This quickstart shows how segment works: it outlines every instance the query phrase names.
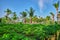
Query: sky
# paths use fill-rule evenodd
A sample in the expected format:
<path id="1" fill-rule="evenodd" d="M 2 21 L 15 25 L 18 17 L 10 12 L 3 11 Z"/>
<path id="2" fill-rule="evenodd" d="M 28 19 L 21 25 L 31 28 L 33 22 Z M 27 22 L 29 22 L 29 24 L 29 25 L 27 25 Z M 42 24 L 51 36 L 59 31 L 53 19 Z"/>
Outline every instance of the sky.
<path id="1" fill-rule="evenodd" d="M 45 17 L 51 15 L 48 13 L 53 12 L 56 16 L 56 10 L 53 5 L 55 3 L 59 1 L 60 0 L 0 0 L 0 17 L 4 17 L 5 13 L 4 11 L 8 8 L 11 10 L 13 11 L 11 12 L 16 12 L 17 16 L 21 15 L 19 13 L 23 11 L 25 11 L 26 8 L 28 11 L 31 6 L 35 11 L 34 15 L 41 16 L 41 17 Z M 59 10 L 60 12 L 60 8 L 59 6 Z"/>

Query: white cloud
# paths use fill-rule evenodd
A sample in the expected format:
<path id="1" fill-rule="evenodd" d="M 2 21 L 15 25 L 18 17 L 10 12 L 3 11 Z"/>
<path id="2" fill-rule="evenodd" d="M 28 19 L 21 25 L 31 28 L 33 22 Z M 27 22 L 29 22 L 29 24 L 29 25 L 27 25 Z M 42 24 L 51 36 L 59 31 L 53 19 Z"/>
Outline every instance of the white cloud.
<path id="1" fill-rule="evenodd" d="M 42 8 L 43 10 L 44 5 L 45 7 L 46 2 L 47 4 L 53 2 L 53 0 L 38 0 L 38 4 L 41 10 Z"/>
<path id="2" fill-rule="evenodd" d="M 38 0 L 38 4 L 41 14 L 45 8 L 46 9 L 48 5 L 46 4 L 53 4 L 50 2 L 53 2 L 53 0 Z"/>
<path id="3" fill-rule="evenodd" d="M 38 4 L 41 10 L 42 9 L 43 9 L 44 4 L 43 0 L 38 0 Z"/>

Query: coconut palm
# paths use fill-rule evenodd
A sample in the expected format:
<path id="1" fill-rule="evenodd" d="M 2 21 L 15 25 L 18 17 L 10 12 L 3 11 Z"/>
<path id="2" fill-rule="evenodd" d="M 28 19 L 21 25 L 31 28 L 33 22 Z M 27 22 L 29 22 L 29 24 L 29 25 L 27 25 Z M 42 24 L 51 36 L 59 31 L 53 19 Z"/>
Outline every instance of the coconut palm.
<path id="1" fill-rule="evenodd" d="M 59 2 L 59 1 L 56 3 L 52 5 L 56 8 L 57 14 L 58 14 Z"/>
<path id="2" fill-rule="evenodd" d="M 27 12 L 23 11 L 24 12 L 20 12 L 20 13 L 24 19 L 24 23 L 26 23 L 26 20 Z"/>
<path id="3" fill-rule="evenodd" d="M 17 18 L 16 12 L 13 12 L 13 20 L 16 20 Z"/>
<path id="4" fill-rule="evenodd" d="M 53 12 L 50 12 L 50 14 L 52 15 L 52 19 L 54 22 L 54 16 Z"/>
<path id="5" fill-rule="evenodd" d="M 16 12 L 13 12 L 13 18 L 12 16 L 13 19 L 14 24 L 15 23 L 17 19 L 17 17 Z"/>
<path id="6" fill-rule="evenodd" d="M 13 12 L 9 9 L 6 9 L 5 13 L 6 11 L 6 19 L 8 19 L 8 16 Z"/>
<path id="7" fill-rule="evenodd" d="M 29 11 L 27 11 L 29 14 L 30 19 L 30 23 L 32 23 L 32 18 L 34 14 L 35 11 L 31 6 Z"/>
<path id="8" fill-rule="evenodd" d="M 53 4 L 56 9 L 57 13 L 57 15 L 58 15 L 58 11 L 59 5 L 59 0 L 57 3 Z M 57 40 L 58 40 L 58 32 L 57 34 Z M 57 18 L 57 20 L 58 20 L 58 19 Z M 58 17 L 58 16 L 57 16 L 57 17 Z"/>

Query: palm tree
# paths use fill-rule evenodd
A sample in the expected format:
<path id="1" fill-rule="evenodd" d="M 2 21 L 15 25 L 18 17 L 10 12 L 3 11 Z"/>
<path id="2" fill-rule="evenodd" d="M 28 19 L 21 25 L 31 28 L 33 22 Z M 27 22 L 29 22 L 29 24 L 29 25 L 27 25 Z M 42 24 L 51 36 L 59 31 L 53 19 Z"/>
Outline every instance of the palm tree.
<path id="1" fill-rule="evenodd" d="M 17 17 L 16 12 L 13 12 L 13 17 L 12 17 L 14 21 L 15 24 Z"/>
<path id="2" fill-rule="evenodd" d="M 57 20 L 58 18 L 58 24 L 60 24 L 60 19 L 59 21 L 60 17 L 60 11 L 57 13 L 59 13 L 58 16 Z M 60 31 L 58 29 L 57 34 L 57 40 L 58 40 Z"/>
<path id="3" fill-rule="evenodd" d="M 52 5 L 56 8 L 57 14 L 58 14 L 59 2 L 59 1 L 56 3 Z"/>
<path id="4" fill-rule="evenodd" d="M 34 14 L 35 11 L 31 6 L 29 12 L 27 9 L 27 11 L 29 14 L 30 19 L 30 23 L 32 23 L 32 18 Z"/>
<path id="5" fill-rule="evenodd" d="M 24 19 L 24 23 L 26 23 L 26 18 L 27 14 L 24 10 L 23 12 L 20 12 L 20 13 Z"/>
<path id="6" fill-rule="evenodd" d="M 52 19 L 54 22 L 54 16 L 53 12 L 50 12 L 50 14 L 52 15 Z"/>
<path id="7" fill-rule="evenodd" d="M 58 11 L 59 5 L 59 0 L 57 3 L 53 4 L 56 9 L 57 13 L 57 15 L 58 15 Z M 58 31 L 57 33 L 57 40 L 58 40 Z M 57 19 L 58 21 L 58 18 Z M 58 17 L 58 16 L 57 16 L 57 17 Z"/>
<path id="8" fill-rule="evenodd" d="M 13 20 L 16 20 L 17 18 L 16 12 L 13 12 Z"/>
<path id="9" fill-rule="evenodd" d="M 6 11 L 6 19 L 8 19 L 8 16 L 13 12 L 9 9 L 6 9 L 5 13 Z"/>

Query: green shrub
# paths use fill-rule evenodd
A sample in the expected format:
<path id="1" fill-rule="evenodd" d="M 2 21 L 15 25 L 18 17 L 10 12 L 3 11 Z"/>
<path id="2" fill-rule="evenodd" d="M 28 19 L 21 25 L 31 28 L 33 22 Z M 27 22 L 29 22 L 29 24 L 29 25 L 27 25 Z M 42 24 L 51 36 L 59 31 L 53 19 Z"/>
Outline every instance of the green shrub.
<path id="1" fill-rule="evenodd" d="M 41 40 L 39 39 L 43 40 L 45 38 L 51 37 L 50 36 L 55 34 L 59 29 L 60 31 L 60 25 L 59 24 L 55 24 L 51 25 L 53 24 L 48 25 L 38 24 L 24 24 L 20 23 L 14 24 L 10 24 L 0 23 L 0 40 L 37 40 L 37 39 Z"/>

